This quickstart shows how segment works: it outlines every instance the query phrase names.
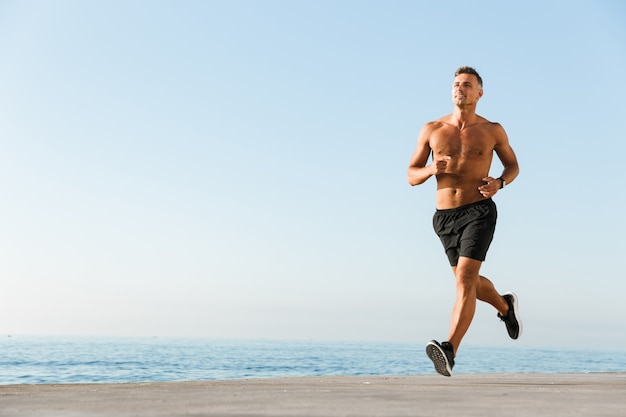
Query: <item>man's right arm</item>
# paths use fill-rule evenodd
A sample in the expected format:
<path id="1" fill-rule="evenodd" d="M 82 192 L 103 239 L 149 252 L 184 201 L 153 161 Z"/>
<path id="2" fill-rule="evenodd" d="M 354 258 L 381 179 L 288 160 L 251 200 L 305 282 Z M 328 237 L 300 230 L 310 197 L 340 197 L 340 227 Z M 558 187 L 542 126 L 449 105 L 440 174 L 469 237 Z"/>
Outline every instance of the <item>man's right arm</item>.
<path id="1" fill-rule="evenodd" d="M 418 185 L 423 183 L 430 177 L 444 172 L 447 166 L 447 162 L 450 158 L 449 156 L 441 158 L 440 160 L 434 161 L 430 165 L 426 165 L 431 152 L 430 141 L 430 137 L 434 128 L 432 122 L 425 125 L 420 132 L 418 139 L 416 148 L 413 154 L 408 168 L 407 175 L 408 182 L 412 186 Z"/>

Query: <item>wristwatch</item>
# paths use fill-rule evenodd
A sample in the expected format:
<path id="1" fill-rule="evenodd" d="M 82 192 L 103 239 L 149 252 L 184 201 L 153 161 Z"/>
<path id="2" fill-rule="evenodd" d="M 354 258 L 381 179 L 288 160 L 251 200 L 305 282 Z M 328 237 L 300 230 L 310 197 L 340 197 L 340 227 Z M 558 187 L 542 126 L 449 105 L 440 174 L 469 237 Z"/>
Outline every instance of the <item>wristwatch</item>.
<path id="1" fill-rule="evenodd" d="M 501 181 L 501 185 L 500 189 L 504 188 L 506 184 L 506 182 L 504 178 L 502 177 L 497 178 Z"/>

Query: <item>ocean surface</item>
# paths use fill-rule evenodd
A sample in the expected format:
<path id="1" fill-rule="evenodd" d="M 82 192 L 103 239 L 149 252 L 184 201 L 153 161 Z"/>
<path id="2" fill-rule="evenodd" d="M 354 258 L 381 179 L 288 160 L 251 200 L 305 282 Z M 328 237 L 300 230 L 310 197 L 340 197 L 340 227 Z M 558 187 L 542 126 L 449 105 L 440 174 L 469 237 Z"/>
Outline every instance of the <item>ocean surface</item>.
<path id="1" fill-rule="evenodd" d="M 335 375 L 400 375 L 435 374 L 432 365 L 425 354 L 423 346 L 408 343 L 245 340 L 158 338 L 38 337 L 30 336 L 5 336 L 0 339 L 0 384 L 118 383 L 156 381 L 204 380 Z M 464 346 L 457 356 L 454 374 L 481 373 L 524 373 L 533 372 L 556 373 L 626 372 L 626 352 L 588 349 L 570 350 L 509 347 L 488 347 Z"/>

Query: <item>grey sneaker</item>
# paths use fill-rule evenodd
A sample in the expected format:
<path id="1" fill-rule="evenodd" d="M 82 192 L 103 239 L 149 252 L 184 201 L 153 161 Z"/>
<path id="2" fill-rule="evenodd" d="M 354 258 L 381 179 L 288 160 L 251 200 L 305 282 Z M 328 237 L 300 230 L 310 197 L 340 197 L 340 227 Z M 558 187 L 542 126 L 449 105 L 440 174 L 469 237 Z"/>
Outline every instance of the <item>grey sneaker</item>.
<path id="1" fill-rule="evenodd" d="M 426 345 L 426 353 L 433 363 L 436 371 L 441 375 L 449 377 L 452 375 L 452 369 L 454 365 L 454 359 L 453 346 L 448 342 L 442 342 L 441 344 L 434 340 L 433 340 Z"/>
<path id="2" fill-rule="evenodd" d="M 509 336 L 513 339 L 518 339 L 522 332 L 522 324 L 521 320 L 519 316 L 518 300 L 516 295 L 512 292 L 508 292 L 503 295 L 503 297 L 507 302 L 509 306 L 509 309 L 506 315 L 502 315 L 498 313 L 498 317 L 505 323 Z"/>

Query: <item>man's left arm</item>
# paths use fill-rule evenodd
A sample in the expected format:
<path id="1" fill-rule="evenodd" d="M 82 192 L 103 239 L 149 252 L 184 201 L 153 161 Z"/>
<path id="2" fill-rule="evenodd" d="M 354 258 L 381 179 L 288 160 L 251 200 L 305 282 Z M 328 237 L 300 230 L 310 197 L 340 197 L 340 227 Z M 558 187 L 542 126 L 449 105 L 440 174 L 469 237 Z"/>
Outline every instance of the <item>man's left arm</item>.
<path id="1" fill-rule="evenodd" d="M 479 188 L 480 192 L 486 197 L 492 197 L 500 189 L 514 181 L 519 173 L 519 166 L 516 155 L 509 142 L 508 137 L 504 129 L 501 125 L 494 123 L 493 130 L 494 128 L 495 144 L 494 149 L 504 168 L 501 175 L 496 179 L 490 176 L 482 179 L 487 183 Z"/>
<path id="2" fill-rule="evenodd" d="M 516 155 L 509 142 L 508 136 L 503 128 L 497 123 L 496 130 L 496 136 L 497 140 L 494 149 L 504 168 L 500 178 L 504 180 L 505 184 L 509 184 L 515 180 L 519 173 L 519 166 Z M 502 183 L 501 187 L 505 185 Z"/>

